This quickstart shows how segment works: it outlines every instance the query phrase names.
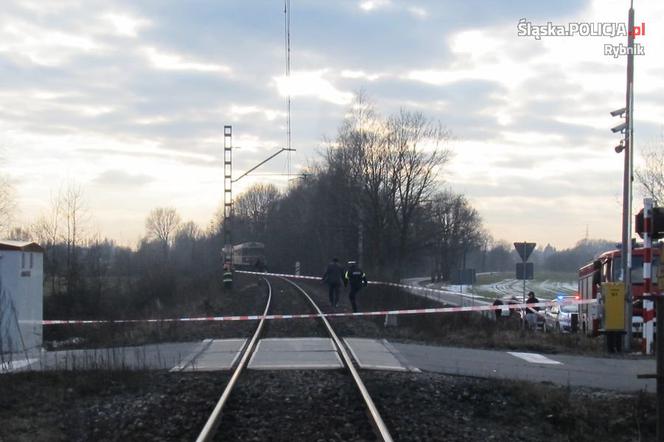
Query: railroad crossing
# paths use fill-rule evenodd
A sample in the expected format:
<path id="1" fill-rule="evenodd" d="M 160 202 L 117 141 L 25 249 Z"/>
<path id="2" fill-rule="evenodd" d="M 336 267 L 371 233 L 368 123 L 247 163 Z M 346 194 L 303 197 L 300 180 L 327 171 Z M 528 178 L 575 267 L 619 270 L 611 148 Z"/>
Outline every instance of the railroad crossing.
<path id="1" fill-rule="evenodd" d="M 622 391 L 655 391 L 655 379 L 637 379 L 638 374 L 655 372 L 655 361 L 651 359 L 622 357 L 604 358 L 567 355 L 556 355 L 398 343 L 385 340 L 346 338 L 344 342 L 359 367 L 366 370 L 421 371 L 457 375 L 551 383 L 560 385 Z M 106 349 L 67 350 L 44 352 L 38 357 L 17 360 L 3 366 L 2 373 L 35 370 L 129 367 L 163 370 L 167 369 L 174 372 L 229 370 L 235 365 L 246 339 L 206 340 L 196 342 L 175 343 Z M 282 338 L 261 340 L 254 358 L 249 364 L 249 369 L 337 369 L 341 366 L 330 355 L 330 344 L 319 338 Z"/>

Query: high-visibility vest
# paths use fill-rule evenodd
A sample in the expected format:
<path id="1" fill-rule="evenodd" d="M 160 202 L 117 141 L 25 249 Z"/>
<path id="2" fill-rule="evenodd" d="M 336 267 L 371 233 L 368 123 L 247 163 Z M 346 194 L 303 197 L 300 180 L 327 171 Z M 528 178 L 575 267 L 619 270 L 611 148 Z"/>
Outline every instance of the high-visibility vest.
<path id="1" fill-rule="evenodd" d="M 228 282 L 232 282 L 233 278 L 233 275 L 231 271 L 225 271 L 223 275 L 223 281 L 224 283 Z"/>

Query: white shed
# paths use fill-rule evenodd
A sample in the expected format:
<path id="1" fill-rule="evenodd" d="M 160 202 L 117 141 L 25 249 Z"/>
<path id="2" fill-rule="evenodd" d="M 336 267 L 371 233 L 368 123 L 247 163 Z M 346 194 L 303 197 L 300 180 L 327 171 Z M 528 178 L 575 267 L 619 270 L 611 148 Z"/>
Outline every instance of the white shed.
<path id="1" fill-rule="evenodd" d="M 43 248 L 34 242 L 0 240 L 0 354 L 32 352 L 41 348 L 42 342 L 43 296 Z"/>

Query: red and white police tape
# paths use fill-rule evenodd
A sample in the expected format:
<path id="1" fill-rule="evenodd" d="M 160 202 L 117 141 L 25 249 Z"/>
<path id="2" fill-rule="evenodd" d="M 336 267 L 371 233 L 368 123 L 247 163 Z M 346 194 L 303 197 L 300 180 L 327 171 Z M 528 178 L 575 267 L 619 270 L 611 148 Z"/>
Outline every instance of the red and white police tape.
<path id="1" fill-rule="evenodd" d="M 589 304 L 595 303 L 596 299 L 586 300 L 580 300 L 566 299 L 561 301 L 547 301 L 535 303 L 525 303 L 494 305 L 486 305 L 455 307 L 425 308 L 421 309 L 391 310 L 352 313 L 348 312 L 322 314 L 326 317 L 352 317 L 420 314 L 490 311 L 509 309 L 516 309 L 521 310 L 536 307 L 547 307 L 555 304 L 566 305 Z M 183 322 L 206 322 L 266 320 L 315 318 L 321 316 L 318 314 L 296 314 L 292 315 L 256 315 L 212 316 L 169 318 L 138 319 L 100 320 L 43 320 L 42 325 L 100 324 L 154 323 Z M 317 277 L 253 272 L 243 272 L 242 273 L 293 278 L 321 280 Z M 443 290 L 416 287 L 393 283 L 370 282 L 370 283 L 402 287 L 410 289 L 420 289 L 450 293 Z"/>
<path id="2" fill-rule="evenodd" d="M 368 284 L 373 285 L 380 285 L 403 288 L 413 290 L 437 293 L 446 294 L 452 294 L 456 296 L 470 297 L 472 298 L 477 297 L 472 295 L 460 293 L 449 290 L 438 289 L 426 287 L 406 285 L 397 283 L 377 281 L 368 281 Z M 322 277 L 285 274 L 275 273 L 259 272 L 236 270 L 236 273 L 259 275 L 260 276 L 273 276 L 285 278 L 314 280 L 321 281 Z"/>

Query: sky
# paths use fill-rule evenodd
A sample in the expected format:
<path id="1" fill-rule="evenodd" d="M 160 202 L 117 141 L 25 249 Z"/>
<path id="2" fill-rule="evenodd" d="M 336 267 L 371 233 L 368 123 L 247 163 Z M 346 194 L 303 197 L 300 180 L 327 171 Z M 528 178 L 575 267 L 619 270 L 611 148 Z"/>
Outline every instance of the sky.
<path id="1" fill-rule="evenodd" d="M 235 177 L 286 144 L 286 97 L 291 93 L 292 155 L 283 154 L 234 186 L 236 194 L 255 182 L 272 182 L 286 190 L 289 172 L 296 173 L 319 159 L 324 141 L 333 138 L 357 91 L 365 93 L 383 116 L 405 110 L 418 111 L 452 131 L 452 160 L 440 171 L 441 185 L 466 195 L 494 239 L 569 247 L 584 237 L 621 240 L 623 157 L 613 151 L 620 137 L 608 130 L 621 122 L 608 113 L 625 105 L 626 56 L 605 55 L 605 45 L 626 44 L 626 36 L 519 36 L 518 22 L 545 25 L 627 23 L 628 1 L 605 0 L 544 2 L 483 0 L 450 1 L 343 0 L 337 1 L 291 0 L 291 77 L 285 78 L 284 1 L 157 0 L 77 1 L 5 0 L 0 11 L 0 172 L 12 178 L 18 207 L 17 224 L 29 224 L 48 210 L 52 196 L 70 182 L 81 186 L 90 215 L 89 230 L 133 247 L 145 232 L 144 221 L 152 208 L 174 206 L 183 218 L 207 228 L 223 197 L 223 125 L 232 125 Z M 646 53 L 635 57 L 635 161 L 639 166 L 639 150 L 661 141 L 664 119 L 663 2 L 636 0 L 636 24 L 645 23 L 645 34 L 636 38 Z M 642 206 L 642 194 L 635 188 L 634 209 Z"/>

